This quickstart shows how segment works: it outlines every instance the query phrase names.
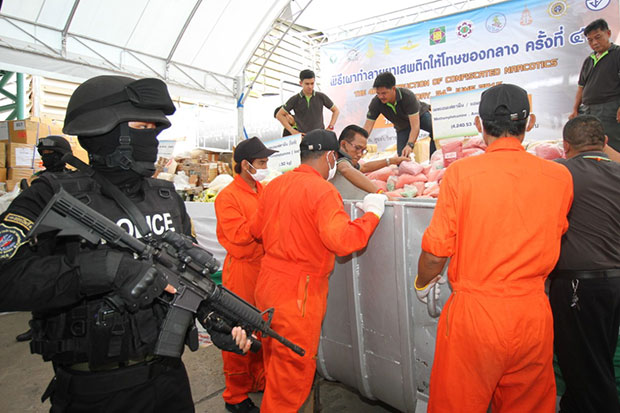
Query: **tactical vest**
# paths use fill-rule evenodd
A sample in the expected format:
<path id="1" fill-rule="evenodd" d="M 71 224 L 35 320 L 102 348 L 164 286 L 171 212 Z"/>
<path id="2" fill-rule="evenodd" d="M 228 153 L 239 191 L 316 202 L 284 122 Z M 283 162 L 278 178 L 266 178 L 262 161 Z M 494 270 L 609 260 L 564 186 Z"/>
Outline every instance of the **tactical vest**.
<path id="1" fill-rule="evenodd" d="M 44 360 L 63 365 L 88 362 L 91 369 L 115 363 L 124 363 L 130 360 L 141 360 L 152 353 L 159 334 L 159 329 L 167 310 L 166 306 L 156 300 L 151 307 L 140 310 L 134 314 L 116 309 L 104 296 L 88 298 L 74 306 L 53 312 L 33 312 L 31 352 L 42 355 Z M 62 174 L 45 174 L 39 178 L 47 181 L 56 191 L 61 187 L 81 201 L 119 225 L 133 236 L 141 237 L 131 220 L 115 201 L 102 195 L 100 185 L 80 171 Z M 179 198 L 172 183 L 154 179 L 144 179 L 142 187 L 145 199 L 134 203 L 143 214 L 155 235 L 161 235 L 167 230 L 183 231 L 183 218 L 179 203 Z M 57 239 L 57 249 L 71 260 L 82 248 L 76 240 Z"/>

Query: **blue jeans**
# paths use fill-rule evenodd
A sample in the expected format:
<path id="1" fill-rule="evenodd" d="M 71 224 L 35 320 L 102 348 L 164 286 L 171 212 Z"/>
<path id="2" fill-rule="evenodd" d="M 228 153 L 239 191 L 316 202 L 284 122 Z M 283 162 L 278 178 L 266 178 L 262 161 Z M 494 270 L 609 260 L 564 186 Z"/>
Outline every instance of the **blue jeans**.
<path id="1" fill-rule="evenodd" d="M 432 116 L 430 112 L 426 112 L 420 116 L 420 129 L 428 132 L 431 139 L 430 146 L 430 156 L 434 153 L 436 149 L 435 143 L 433 137 L 432 120 Z M 403 130 L 397 132 L 397 152 L 399 156 L 403 153 L 402 152 L 408 141 L 411 130 L 410 127 Z"/>

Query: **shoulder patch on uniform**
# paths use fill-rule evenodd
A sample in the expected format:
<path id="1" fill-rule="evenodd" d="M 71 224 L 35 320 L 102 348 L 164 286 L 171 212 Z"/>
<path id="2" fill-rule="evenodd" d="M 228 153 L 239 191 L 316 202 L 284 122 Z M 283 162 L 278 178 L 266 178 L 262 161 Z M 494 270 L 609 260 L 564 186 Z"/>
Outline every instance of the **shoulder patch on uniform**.
<path id="1" fill-rule="evenodd" d="M 20 228 L 6 225 L 2 223 L 0 225 L 0 260 L 9 259 L 13 257 L 21 245 L 26 242 L 26 237 L 24 233 Z"/>
<path id="2" fill-rule="evenodd" d="M 34 223 L 29 219 L 19 215 L 12 213 L 8 213 L 4 218 L 4 222 L 8 222 L 19 225 L 28 231 L 33 227 Z"/>

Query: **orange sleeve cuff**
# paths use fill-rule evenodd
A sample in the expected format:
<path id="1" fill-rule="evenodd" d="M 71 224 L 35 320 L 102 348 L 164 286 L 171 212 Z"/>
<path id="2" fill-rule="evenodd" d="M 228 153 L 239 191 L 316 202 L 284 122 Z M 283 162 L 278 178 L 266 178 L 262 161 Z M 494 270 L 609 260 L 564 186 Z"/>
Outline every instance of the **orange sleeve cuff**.
<path id="1" fill-rule="evenodd" d="M 428 234 L 428 229 L 423 235 L 421 248 L 425 251 L 439 257 L 447 257 L 453 255 L 453 242 L 448 242 L 444 240 L 437 239 Z"/>

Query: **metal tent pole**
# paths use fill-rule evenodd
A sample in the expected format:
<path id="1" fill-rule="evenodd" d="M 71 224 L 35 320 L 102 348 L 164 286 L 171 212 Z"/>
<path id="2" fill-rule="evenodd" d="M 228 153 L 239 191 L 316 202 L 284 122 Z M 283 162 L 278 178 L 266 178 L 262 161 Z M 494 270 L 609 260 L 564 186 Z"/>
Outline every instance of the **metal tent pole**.
<path id="1" fill-rule="evenodd" d="M 26 101 L 27 99 L 25 91 L 24 73 L 17 73 L 16 76 L 16 102 L 15 100 L 16 106 L 16 119 L 26 119 Z"/>

